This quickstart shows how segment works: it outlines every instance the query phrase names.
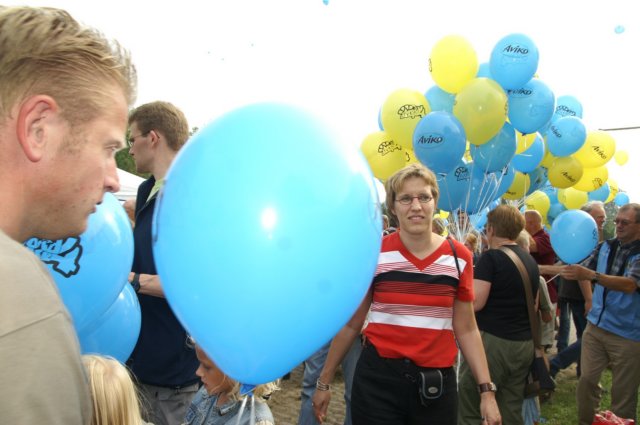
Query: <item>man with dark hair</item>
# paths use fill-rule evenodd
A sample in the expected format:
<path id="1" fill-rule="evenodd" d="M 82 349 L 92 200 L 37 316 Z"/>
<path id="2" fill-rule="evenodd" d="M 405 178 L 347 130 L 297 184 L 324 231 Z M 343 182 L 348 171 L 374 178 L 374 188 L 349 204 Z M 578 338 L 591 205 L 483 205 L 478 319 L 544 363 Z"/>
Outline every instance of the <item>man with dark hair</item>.
<path id="1" fill-rule="evenodd" d="M 612 372 L 611 409 L 618 417 L 635 419 L 640 385 L 640 369 L 638 362 L 640 355 L 640 204 L 632 203 L 620 207 L 615 220 L 617 238 L 601 243 L 581 265 L 569 265 L 562 268 L 561 275 L 565 278 L 575 280 L 590 280 L 594 285 L 592 308 L 587 317 L 588 323 L 582 337 L 581 374 L 577 389 L 578 412 L 580 425 L 590 425 L 599 406 L 601 389 L 599 385 L 601 374 L 609 366 Z"/>
<path id="2" fill-rule="evenodd" d="M 140 185 L 136 198 L 134 238 L 134 260 L 130 280 L 138 295 L 142 316 L 141 330 L 137 344 L 128 362 L 139 383 L 144 397 L 151 404 L 146 420 L 158 425 L 172 425 L 182 423 L 187 409 L 199 386 L 199 379 L 195 373 L 199 364 L 194 349 L 187 344 L 188 336 L 166 301 L 156 269 L 152 249 L 152 220 L 157 196 L 169 168 L 178 151 L 189 138 L 188 123 L 183 113 L 169 102 L 152 102 L 136 108 L 129 116 L 129 140 L 130 152 L 135 161 L 139 173 L 152 173 L 151 177 Z"/>
<path id="3" fill-rule="evenodd" d="M 89 216 L 107 193 L 120 190 L 114 154 L 124 146 L 127 111 L 135 96 L 135 71 L 126 52 L 95 30 L 81 25 L 64 10 L 50 8 L 0 7 L 0 232 L 0 362 L 0 422 L 9 424 L 87 425 L 91 420 L 91 401 L 78 343 L 69 313 L 64 306 L 51 276 L 40 260 L 21 243 L 32 237 L 53 240 L 77 236 L 86 230 Z"/>

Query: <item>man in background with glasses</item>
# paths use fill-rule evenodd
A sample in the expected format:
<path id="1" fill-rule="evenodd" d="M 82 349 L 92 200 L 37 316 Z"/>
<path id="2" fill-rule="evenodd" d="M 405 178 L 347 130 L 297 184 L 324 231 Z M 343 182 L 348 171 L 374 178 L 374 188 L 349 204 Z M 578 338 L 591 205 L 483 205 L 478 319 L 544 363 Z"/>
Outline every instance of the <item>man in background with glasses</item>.
<path id="1" fill-rule="evenodd" d="M 588 323 L 582 337 L 581 374 L 577 389 L 579 425 L 591 425 L 593 418 L 599 407 L 601 391 L 599 383 L 602 373 L 607 367 L 611 367 L 612 375 L 611 402 L 611 411 L 621 418 L 636 419 L 636 412 L 640 382 L 640 204 L 631 203 L 620 207 L 615 220 L 617 238 L 601 243 L 581 265 L 569 265 L 562 268 L 561 274 L 563 278 L 575 280 L 590 280 L 594 285 L 591 310 L 587 317 Z"/>
<path id="2" fill-rule="evenodd" d="M 136 200 L 134 236 L 134 260 L 129 280 L 138 294 L 142 317 L 140 336 L 128 363 L 137 379 L 145 399 L 150 405 L 146 419 L 156 425 L 171 425 L 183 423 L 186 410 L 199 387 L 199 379 L 195 373 L 199 365 L 194 349 L 187 344 L 188 335 L 173 313 L 166 300 L 157 273 L 152 250 L 152 222 L 157 196 L 171 163 L 190 135 L 188 123 L 183 113 L 171 103 L 158 101 L 139 106 L 129 116 L 129 148 L 138 172 L 153 175 L 139 186 Z"/>

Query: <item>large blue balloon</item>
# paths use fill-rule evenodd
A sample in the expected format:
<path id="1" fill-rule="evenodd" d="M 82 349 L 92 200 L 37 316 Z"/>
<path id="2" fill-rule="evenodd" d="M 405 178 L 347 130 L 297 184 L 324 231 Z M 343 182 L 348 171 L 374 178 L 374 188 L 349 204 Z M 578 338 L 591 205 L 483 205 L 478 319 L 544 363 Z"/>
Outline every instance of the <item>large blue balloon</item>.
<path id="1" fill-rule="evenodd" d="M 514 127 L 509 122 L 505 122 L 501 130 L 492 138 L 487 142 L 479 146 L 472 144 L 470 146 L 470 153 L 473 159 L 475 166 L 486 173 L 500 170 L 504 168 L 513 158 L 517 149 L 516 134 Z"/>
<path id="2" fill-rule="evenodd" d="M 578 263 L 587 257 L 593 250 L 598 242 L 598 232 L 595 220 L 586 212 L 579 210 L 570 210 L 560 213 L 553 222 L 550 234 L 550 238 L 553 249 L 559 258 L 564 262 L 568 264 L 573 264 Z"/>
<path id="3" fill-rule="evenodd" d="M 455 99 L 455 94 L 451 94 L 446 92 L 436 85 L 433 85 L 425 94 L 426 98 L 432 111 L 442 111 L 452 113 Z"/>
<path id="4" fill-rule="evenodd" d="M 512 164 L 515 169 L 523 173 L 530 173 L 536 169 L 540 164 L 545 154 L 545 149 L 544 142 L 540 134 L 536 134 L 534 141 L 526 150 L 519 154 L 515 155 L 512 161 Z"/>
<path id="5" fill-rule="evenodd" d="M 276 103 L 263 103 L 243 107 L 225 114 L 202 129 L 186 144 L 170 168 L 154 217 L 154 255 L 167 299 L 180 321 L 222 370 L 237 381 L 253 385 L 271 381 L 285 374 L 331 339 L 350 318 L 368 290 L 376 267 L 380 247 L 382 223 L 374 179 L 364 158 L 353 144 L 340 139 L 321 122 L 300 108 Z"/>
<path id="6" fill-rule="evenodd" d="M 451 171 L 462 158 L 466 149 L 466 137 L 464 129 L 459 120 L 452 113 L 441 111 L 432 112 L 421 118 L 414 130 L 413 137 L 413 148 L 416 158 L 423 164 L 436 173 L 445 174 Z"/>
<path id="7" fill-rule="evenodd" d="M 138 339 L 141 325 L 141 313 L 137 296 L 131 285 L 126 284 L 123 290 L 106 312 L 78 335 L 82 353 L 87 354 L 92 353 L 111 356 L 124 363 L 132 353 Z"/>
<path id="8" fill-rule="evenodd" d="M 517 33 L 508 35 L 500 40 L 493 48 L 490 58 L 490 71 L 493 79 L 499 83 L 505 90 L 510 89 L 518 89 L 522 87 L 534 76 L 538 66 L 539 54 L 538 49 L 532 40 L 526 35 Z"/>
<path id="9" fill-rule="evenodd" d="M 131 224 L 125 211 L 114 195 L 107 193 L 95 212 L 89 218 L 87 230 L 79 236 L 53 241 L 34 238 L 29 239 L 25 243 L 47 266 L 57 285 L 64 303 L 71 315 L 77 332 L 81 331 L 104 313 L 120 294 L 130 272 L 133 259 L 133 238 Z"/>
<path id="10" fill-rule="evenodd" d="M 584 145 L 587 135 L 586 129 L 580 118 L 573 116 L 566 116 L 553 121 L 547 133 L 547 147 L 552 154 L 557 157 L 562 157 L 570 155 L 576 152 Z"/>
<path id="11" fill-rule="evenodd" d="M 538 79 L 530 79 L 523 87 L 507 91 L 508 99 L 508 116 L 511 123 L 517 130 L 524 134 L 534 133 L 549 122 L 554 113 L 555 97 L 550 88 L 544 83 Z"/>

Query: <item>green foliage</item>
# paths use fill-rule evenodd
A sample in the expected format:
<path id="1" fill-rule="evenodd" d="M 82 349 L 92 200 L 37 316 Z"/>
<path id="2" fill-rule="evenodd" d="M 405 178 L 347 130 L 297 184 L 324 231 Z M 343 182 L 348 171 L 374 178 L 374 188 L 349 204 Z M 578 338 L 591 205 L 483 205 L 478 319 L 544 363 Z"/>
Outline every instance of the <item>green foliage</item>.
<path id="1" fill-rule="evenodd" d="M 615 226 L 614 222 L 617 212 L 619 208 L 615 204 L 613 201 L 604 205 L 604 207 L 607 217 L 605 222 L 603 226 L 603 233 L 605 239 L 610 239 L 615 237 Z"/>
<path id="2" fill-rule="evenodd" d="M 117 167 L 128 172 L 136 174 L 135 163 L 128 151 L 128 148 L 126 148 L 121 150 L 116 153 L 116 159 Z"/>

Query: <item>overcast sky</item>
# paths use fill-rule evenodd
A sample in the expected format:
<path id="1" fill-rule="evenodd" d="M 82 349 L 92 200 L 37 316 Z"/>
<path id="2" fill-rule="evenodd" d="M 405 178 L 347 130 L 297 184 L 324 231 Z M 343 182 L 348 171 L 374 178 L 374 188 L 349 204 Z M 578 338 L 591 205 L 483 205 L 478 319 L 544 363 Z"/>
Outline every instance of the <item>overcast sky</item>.
<path id="1" fill-rule="evenodd" d="M 380 105 L 392 90 L 405 87 L 425 91 L 433 85 L 427 63 L 431 48 L 441 38 L 450 34 L 463 35 L 475 48 L 480 62 L 487 62 L 492 48 L 501 37 L 516 32 L 524 33 L 534 40 L 540 52 L 538 75 L 558 96 L 573 95 L 582 102 L 586 129 L 640 126 L 640 59 L 640 16 L 634 11 L 634 1 L 583 2 L 574 0 L 532 2 L 528 1 L 330 0 L 326 6 L 322 0 L 234 0 L 218 1 L 184 0 L 173 2 L 62 0 L 15 2 L 9 4 L 49 5 L 68 9 L 76 18 L 99 28 L 131 50 L 139 72 L 139 104 L 158 99 L 170 101 L 184 110 L 192 126 L 201 127 L 224 112 L 248 103 L 269 100 L 287 101 L 314 111 L 342 133 L 347 141 L 357 146 L 367 134 L 378 129 L 377 116 Z M 629 162 L 622 168 L 612 160 L 608 163 L 609 172 L 636 202 L 640 201 L 640 185 L 637 180 L 640 163 L 640 130 L 612 132 L 619 149 L 629 152 Z"/>

